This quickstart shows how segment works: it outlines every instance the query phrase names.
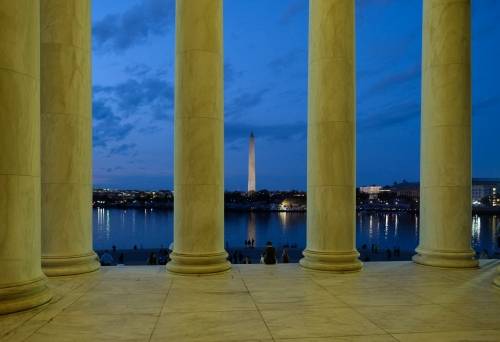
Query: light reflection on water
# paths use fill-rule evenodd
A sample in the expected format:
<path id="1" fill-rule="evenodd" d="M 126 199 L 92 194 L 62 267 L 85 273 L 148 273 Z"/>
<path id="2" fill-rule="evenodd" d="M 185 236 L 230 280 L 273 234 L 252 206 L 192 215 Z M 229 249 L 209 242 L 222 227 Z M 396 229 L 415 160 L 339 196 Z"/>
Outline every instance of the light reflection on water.
<path id="1" fill-rule="evenodd" d="M 124 210 L 96 208 L 93 213 L 94 237 L 94 249 L 106 249 L 115 245 L 119 248 L 131 248 L 135 245 L 147 248 L 158 248 L 162 245 L 167 246 L 173 241 L 173 211 L 133 209 Z M 257 246 L 263 246 L 268 241 L 273 241 L 274 245 L 295 244 L 300 248 L 304 248 L 306 240 L 306 213 L 264 212 L 225 212 L 225 237 L 227 244 L 231 247 L 242 247 L 246 239 L 254 239 Z M 357 230 L 356 234 L 357 246 L 376 244 L 382 249 L 387 248 L 400 247 L 402 251 L 411 251 L 418 245 L 419 224 L 418 215 L 411 213 L 357 213 L 356 218 Z M 471 226 L 472 245 L 478 251 L 485 249 L 491 254 L 495 250 L 496 234 L 500 234 L 500 221 L 496 216 L 488 215 L 479 216 L 474 215 Z"/>

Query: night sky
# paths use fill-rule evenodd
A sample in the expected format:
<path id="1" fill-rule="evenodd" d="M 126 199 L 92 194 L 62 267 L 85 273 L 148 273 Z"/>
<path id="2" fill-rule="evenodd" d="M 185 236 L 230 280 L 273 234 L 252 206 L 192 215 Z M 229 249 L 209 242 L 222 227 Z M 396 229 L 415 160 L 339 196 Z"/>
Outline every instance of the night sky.
<path id="1" fill-rule="evenodd" d="M 173 107 L 175 2 L 171 0 L 93 0 L 93 58 L 94 180 L 95 186 L 129 189 L 173 189 Z M 253 129 L 256 140 L 257 189 L 306 189 L 307 55 L 308 0 L 224 0 L 225 76 L 225 187 L 229 190 L 245 190 L 247 181 L 248 137 Z M 357 114 L 357 185 L 376 184 L 390 184 L 397 180 L 419 180 L 420 81 L 422 0 L 356 0 Z M 500 0 L 472 0 L 473 105 L 473 177 L 500 177 L 500 23 Z"/>

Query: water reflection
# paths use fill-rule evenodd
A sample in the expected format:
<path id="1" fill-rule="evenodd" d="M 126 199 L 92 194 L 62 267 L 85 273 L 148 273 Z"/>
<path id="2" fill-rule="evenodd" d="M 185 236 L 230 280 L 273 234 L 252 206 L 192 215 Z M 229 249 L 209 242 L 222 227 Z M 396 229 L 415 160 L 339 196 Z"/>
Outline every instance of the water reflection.
<path id="1" fill-rule="evenodd" d="M 282 228 L 286 230 L 287 227 L 288 213 L 284 211 L 283 211 L 278 212 L 278 213 L 280 220 Z"/>
<path id="2" fill-rule="evenodd" d="M 119 248 L 131 248 L 135 245 L 151 248 L 163 245 L 167 246 L 173 241 L 173 211 L 156 211 L 130 209 L 126 210 L 98 208 L 94 210 L 94 245 L 96 249 L 105 249 L 115 245 Z M 256 240 L 256 246 L 262 246 L 268 241 L 272 241 L 274 245 L 296 244 L 298 248 L 304 248 L 306 243 L 306 214 L 294 212 L 271 213 L 267 212 L 225 212 L 225 239 L 230 247 L 243 247 L 245 239 Z M 356 240 L 358 248 L 364 244 L 377 244 L 380 249 L 399 247 L 403 250 L 412 251 L 418 245 L 419 222 L 418 215 L 406 213 L 357 213 L 356 218 Z M 500 222 L 496 216 L 479 216 L 475 215 L 471 223 L 471 232 L 473 247 L 479 252 L 487 250 L 490 255 L 494 253 L 500 231 Z"/>
<path id="3" fill-rule="evenodd" d="M 397 239 L 398 237 L 398 227 L 399 221 L 398 223 L 399 218 L 398 220 L 398 216 L 397 214 L 393 215 L 395 216 L 395 223 L 394 234 L 394 238 Z"/>
<path id="4" fill-rule="evenodd" d="M 254 212 L 250 212 L 248 216 L 247 233 L 247 240 L 251 241 L 255 241 L 256 245 L 258 243 L 256 237 L 256 219 L 255 214 Z"/>
<path id="5" fill-rule="evenodd" d="M 476 243 L 480 240 L 481 220 L 480 216 L 476 215 L 474 217 L 473 215 L 472 226 L 472 234 L 473 244 L 478 244 Z"/>
<path id="6" fill-rule="evenodd" d="M 387 240 L 389 231 L 389 214 L 385 214 L 385 218 L 384 233 L 384 240 Z"/>

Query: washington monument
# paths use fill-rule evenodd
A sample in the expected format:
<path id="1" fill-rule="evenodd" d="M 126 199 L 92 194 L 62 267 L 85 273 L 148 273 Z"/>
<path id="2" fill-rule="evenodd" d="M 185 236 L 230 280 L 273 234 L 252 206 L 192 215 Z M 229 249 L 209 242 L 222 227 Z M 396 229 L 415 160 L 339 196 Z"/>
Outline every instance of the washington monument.
<path id="1" fill-rule="evenodd" d="M 255 164 L 255 138 L 253 132 L 251 132 L 249 142 L 249 153 L 248 174 L 248 193 L 251 193 L 256 191 L 256 185 Z"/>

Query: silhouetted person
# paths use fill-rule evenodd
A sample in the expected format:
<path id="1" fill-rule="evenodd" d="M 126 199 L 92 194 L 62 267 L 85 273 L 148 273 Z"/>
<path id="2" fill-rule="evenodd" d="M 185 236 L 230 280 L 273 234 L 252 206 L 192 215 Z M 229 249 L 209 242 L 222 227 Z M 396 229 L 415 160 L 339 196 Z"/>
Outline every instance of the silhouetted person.
<path id="1" fill-rule="evenodd" d="M 390 260 L 392 256 L 392 253 L 390 249 L 387 249 L 386 252 L 386 256 L 388 260 Z"/>
<path id="2" fill-rule="evenodd" d="M 116 253 L 116 248 L 117 250 L 116 245 L 113 245 L 112 247 L 113 253 Z"/>
<path id="3" fill-rule="evenodd" d="M 255 241 L 252 237 L 251 242 L 251 246 L 252 248 L 255 247 Z"/>
<path id="4" fill-rule="evenodd" d="M 289 263 L 289 257 L 287 249 L 285 249 L 287 248 L 283 249 L 282 256 L 282 262 L 285 263 Z"/>
<path id="5" fill-rule="evenodd" d="M 264 263 L 268 265 L 272 264 L 276 264 L 276 249 L 272 246 L 272 242 L 270 241 L 268 241 L 266 245 L 266 247 L 263 254 L 264 262 Z"/>
<path id="6" fill-rule="evenodd" d="M 124 254 L 122 253 L 120 253 L 118 260 L 119 264 L 124 264 Z"/>
<path id="7" fill-rule="evenodd" d="M 133 248 L 135 250 L 137 250 L 137 245 L 134 245 Z"/>
<path id="8" fill-rule="evenodd" d="M 148 256 L 147 264 L 150 265 L 157 265 L 157 258 L 155 253 L 150 253 L 149 258 Z"/>
<path id="9" fill-rule="evenodd" d="M 114 261 L 114 260 L 111 254 L 110 254 L 107 249 L 101 256 L 100 258 L 100 262 L 102 266 L 109 266 L 113 265 Z"/>

